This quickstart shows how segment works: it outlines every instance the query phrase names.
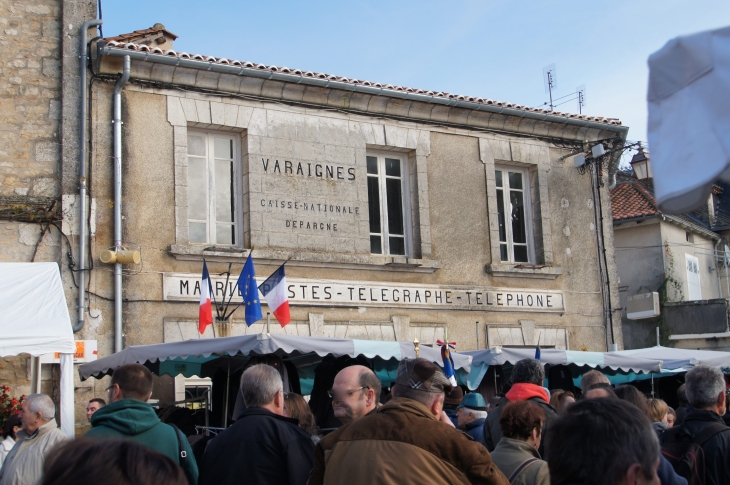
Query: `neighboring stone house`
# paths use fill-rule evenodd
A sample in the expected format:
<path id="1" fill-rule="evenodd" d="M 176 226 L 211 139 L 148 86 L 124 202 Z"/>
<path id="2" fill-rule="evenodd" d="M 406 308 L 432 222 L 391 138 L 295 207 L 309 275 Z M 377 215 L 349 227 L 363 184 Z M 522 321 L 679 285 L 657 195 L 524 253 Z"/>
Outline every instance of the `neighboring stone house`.
<path id="1" fill-rule="evenodd" d="M 721 233 L 730 223 L 717 207 L 723 191 L 719 186 L 715 186 L 706 207 L 688 214 L 678 215 L 664 214 L 657 208 L 650 172 L 641 170 L 641 180 L 633 172 L 618 172 L 618 183 L 611 193 L 616 264 L 620 281 L 623 337 L 626 348 L 640 348 L 657 344 L 656 327 L 660 327 L 660 339 L 664 344 L 692 348 L 718 346 L 697 342 L 709 338 L 726 340 L 724 346 L 730 346 L 730 336 L 727 332 L 727 287 L 728 282 L 722 258 L 727 240 Z M 659 318 L 632 320 L 627 319 L 627 297 L 648 292 L 660 292 L 663 315 Z M 645 156 L 643 152 L 633 158 Z"/>
<path id="2" fill-rule="evenodd" d="M 79 51 L 79 27 L 87 20 L 96 18 L 96 2 L 73 0 L 0 0 L 0 262 L 57 261 L 62 267 L 70 311 L 75 310 L 75 289 L 68 266 L 78 258 L 75 236 L 76 229 L 64 215 L 72 217 L 72 211 L 64 210 L 61 194 L 65 173 L 74 179 L 66 179 L 67 193 L 77 192 L 79 182 L 77 174 L 79 101 L 78 93 Z M 0 358 L 0 381 L 12 385 L 14 393 L 29 393 L 31 368 L 35 362 L 26 356 Z M 51 365 L 43 371 L 42 391 L 54 394 L 51 378 Z"/>
<path id="3" fill-rule="evenodd" d="M 272 316 L 271 333 L 422 342 L 430 346 L 447 331 L 461 351 L 500 345 L 606 350 L 610 342 L 622 347 L 619 314 L 606 306 L 602 291 L 618 300 L 610 216 L 604 222 L 610 288 L 599 278 L 595 207 L 590 178 L 575 169 L 571 156 L 599 140 L 617 146 L 628 132 L 617 120 L 551 112 L 483 99 L 406 88 L 286 68 L 177 52 L 158 43 L 172 43 L 174 35 L 160 26 L 99 41 L 94 51 L 91 126 L 93 192 L 97 209 L 91 245 L 95 260 L 89 283 L 89 311 L 80 337 L 98 340 L 100 357 L 114 352 L 115 332 L 113 266 L 100 263 L 97 256 L 106 249 L 140 251 L 141 263 L 123 265 L 122 346 L 263 332 L 265 321 L 247 327 L 239 310 L 229 322 L 217 323 L 199 337 L 197 330 L 198 286 L 204 257 L 214 280 L 219 302 L 225 290 L 225 273 L 232 263 L 231 287 L 252 247 L 258 277 L 265 278 L 286 260 L 292 322 L 282 330 Z M 121 133 L 123 241 L 114 242 L 112 96 L 127 54 L 131 63 L 131 76 L 121 89 Z M 611 214 L 605 184 L 602 211 Z"/>

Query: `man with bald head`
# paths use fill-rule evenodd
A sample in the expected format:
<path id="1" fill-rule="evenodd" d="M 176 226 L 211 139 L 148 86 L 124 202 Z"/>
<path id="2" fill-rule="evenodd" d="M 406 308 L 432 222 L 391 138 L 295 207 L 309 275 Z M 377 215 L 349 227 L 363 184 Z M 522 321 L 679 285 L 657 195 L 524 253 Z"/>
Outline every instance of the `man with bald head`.
<path id="1" fill-rule="evenodd" d="M 363 365 L 354 365 L 341 370 L 335 377 L 332 389 L 328 393 L 332 399 L 332 405 L 335 417 L 345 425 L 368 414 L 376 408 L 379 401 L 381 389 L 381 383 L 373 371 Z"/>

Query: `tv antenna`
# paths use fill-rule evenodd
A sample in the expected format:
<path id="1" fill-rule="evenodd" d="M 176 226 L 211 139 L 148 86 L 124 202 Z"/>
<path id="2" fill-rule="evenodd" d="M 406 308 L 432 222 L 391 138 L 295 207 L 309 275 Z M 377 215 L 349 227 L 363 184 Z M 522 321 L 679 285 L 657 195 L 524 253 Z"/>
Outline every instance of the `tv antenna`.
<path id="1" fill-rule="evenodd" d="M 557 86 L 556 67 L 554 63 L 547 66 L 543 69 L 544 76 L 545 90 L 546 93 L 549 93 L 550 99 L 550 110 L 554 112 L 554 108 L 552 92 Z"/>
<path id="2" fill-rule="evenodd" d="M 576 88 L 577 97 L 577 101 L 579 114 L 582 114 L 582 109 L 586 107 L 586 85 L 581 85 Z"/>

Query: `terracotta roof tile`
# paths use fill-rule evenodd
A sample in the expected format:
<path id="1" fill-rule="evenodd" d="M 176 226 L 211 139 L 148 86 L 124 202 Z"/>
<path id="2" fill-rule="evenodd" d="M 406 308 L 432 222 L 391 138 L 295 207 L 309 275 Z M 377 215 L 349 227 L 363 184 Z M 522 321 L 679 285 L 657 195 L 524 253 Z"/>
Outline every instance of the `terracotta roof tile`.
<path id="1" fill-rule="evenodd" d="M 656 200 L 649 190 L 638 180 L 634 180 L 619 184 L 610 192 L 613 220 L 616 221 L 630 219 L 655 215 L 660 213 L 656 205 Z"/>
<path id="2" fill-rule="evenodd" d="M 178 38 L 178 36 L 164 28 L 161 24 L 157 24 L 157 25 L 147 29 L 138 30 L 130 33 L 125 34 L 121 34 L 116 36 L 106 38 L 107 41 L 123 42 L 138 38 L 143 37 L 147 35 L 163 32 L 169 35 L 174 40 Z"/>
<path id="3" fill-rule="evenodd" d="M 154 32 L 154 28 L 104 39 L 110 47 L 140 51 L 186 59 L 200 60 L 214 63 L 279 72 L 306 77 L 335 80 L 339 82 L 369 86 L 390 90 L 410 92 L 444 98 L 464 100 L 481 104 L 492 105 L 542 113 L 569 118 L 573 118 L 613 125 L 622 125 L 620 119 L 552 111 L 541 108 L 534 108 L 511 103 L 496 101 L 489 99 L 460 95 L 444 92 L 429 91 L 415 88 L 396 86 L 349 78 L 322 73 L 265 65 L 196 54 L 191 55 L 187 53 L 170 50 L 164 51 L 159 48 L 125 42 L 125 40 L 142 35 L 147 31 Z"/>

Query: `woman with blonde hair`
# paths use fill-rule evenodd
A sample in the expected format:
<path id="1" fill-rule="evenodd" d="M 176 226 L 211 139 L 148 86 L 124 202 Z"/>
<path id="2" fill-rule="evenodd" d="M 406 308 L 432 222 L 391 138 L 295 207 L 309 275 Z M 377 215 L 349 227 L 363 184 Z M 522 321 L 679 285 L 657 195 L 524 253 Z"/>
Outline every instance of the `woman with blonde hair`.
<path id="1" fill-rule="evenodd" d="M 657 435 L 660 435 L 669 428 L 667 420 L 669 406 L 661 399 L 648 399 L 648 416 L 652 423 Z"/>

